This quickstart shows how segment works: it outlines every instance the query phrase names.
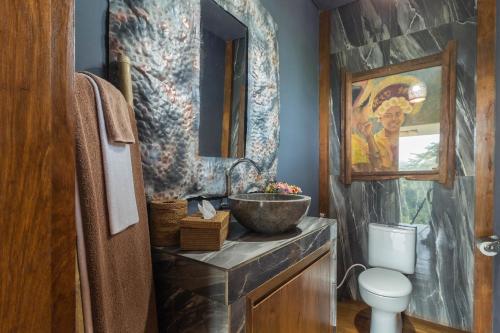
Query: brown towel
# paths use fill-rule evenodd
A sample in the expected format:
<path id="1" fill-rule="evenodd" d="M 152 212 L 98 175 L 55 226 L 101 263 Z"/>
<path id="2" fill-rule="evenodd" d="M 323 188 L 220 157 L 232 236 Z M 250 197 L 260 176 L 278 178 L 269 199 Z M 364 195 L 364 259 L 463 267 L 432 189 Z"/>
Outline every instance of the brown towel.
<path id="1" fill-rule="evenodd" d="M 135 143 L 135 140 L 130 119 L 127 115 L 122 113 L 127 109 L 130 114 L 131 110 L 131 106 L 128 104 L 120 91 L 107 81 L 91 73 L 85 73 L 93 78 L 97 85 L 100 92 L 108 139 L 110 142 L 119 143 Z"/>
<path id="2" fill-rule="evenodd" d="M 105 186 L 95 100 L 93 90 L 89 80 L 82 75 L 76 74 L 76 139 L 77 169 L 87 260 L 94 332 L 112 333 L 131 332 L 129 333 L 157 332 L 157 324 L 147 214 L 139 148 L 138 143 L 130 145 L 139 217 L 139 223 L 114 236 L 110 236 L 108 216 L 106 209 Z M 129 114 L 135 141 L 137 137 L 137 131 L 134 114 Z"/>

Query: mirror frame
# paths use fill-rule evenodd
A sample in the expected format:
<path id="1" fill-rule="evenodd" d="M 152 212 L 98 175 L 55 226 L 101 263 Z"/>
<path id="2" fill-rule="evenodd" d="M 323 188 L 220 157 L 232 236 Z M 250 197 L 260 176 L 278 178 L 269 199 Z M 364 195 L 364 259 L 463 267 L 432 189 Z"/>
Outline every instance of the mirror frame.
<path id="1" fill-rule="evenodd" d="M 397 64 L 362 72 L 352 73 L 342 70 L 341 105 L 341 168 L 340 179 L 345 184 L 350 184 L 354 181 L 366 181 L 405 178 L 409 180 L 417 180 L 436 181 L 448 187 L 452 186 L 455 175 L 455 137 L 456 127 L 455 112 L 456 80 L 456 41 L 450 41 L 443 52 L 433 55 Z M 352 168 L 351 157 L 352 133 L 351 123 L 352 111 L 352 93 L 351 88 L 352 84 L 361 81 L 398 74 L 432 67 L 441 66 L 442 70 L 442 81 L 439 155 L 439 162 L 437 170 L 407 171 L 388 171 L 354 172 Z"/>

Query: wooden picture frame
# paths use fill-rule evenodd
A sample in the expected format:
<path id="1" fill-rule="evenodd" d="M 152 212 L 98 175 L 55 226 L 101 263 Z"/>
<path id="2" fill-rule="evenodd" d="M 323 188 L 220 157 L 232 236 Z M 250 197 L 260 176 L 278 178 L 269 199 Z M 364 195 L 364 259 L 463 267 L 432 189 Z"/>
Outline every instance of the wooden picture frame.
<path id="1" fill-rule="evenodd" d="M 340 177 L 344 184 L 350 184 L 354 181 L 362 181 L 396 179 L 401 177 L 413 180 L 425 180 L 436 181 L 449 187 L 453 184 L 455 172 L 455 106 L 456 84 L 456 41 L 450 41 L 443 52 L 422 58 L 363 72 L 351 73 L 343 70 L 341 74 L 342 78 L 341 145 L 341 172 Z M 353 167 L 353 101 L 353 88 L 355 84 L 368 85 L 374 82 L 383 87 L 383 77 L 387 81 L 409 79 L 417 79 L 411 75 L 403 76 L 409 72 L 416 73 L 421 70 L 440 71 L 441 79 L 440 108 L 439 122 L 435 124 L 439 129 L 439 149 L 437 153 L 437 166 L 429 170 L 399 170 L 398 163 L 392 154 L 391 167 L 385 167 L 388 162 L 381 166 L 375 166 L 382 158 L 376 148 L 384 148 L 372 140 L 370 145 L 362 142 L 363 147 L 370 146 L 370 153 L 361 156 L 366 159 L 369 166 L 363 170 Z M 381 87 L 377 92 L 366 94 L 356 99 L 356 103 L 367 95 L 368 112 L 372 112 L 373 119 L 381 107 L 377 108 L 378 102 L 385 99 L 383 93 L 387 91 L 388 100 L 398 95 L 397 91 L 404 91 L 405 96 L 409 96 L 409 84 L 391 83 L 383 91 Z M 408 102 L 413 104 L 406 104 L 413 106 L 408 110 L 419 109 L 426 103 L 426 95 L 418 102 Z M 399 141 L 395 148 L 399 159 Z M 407 116 L 399 112 L 404 122 Z M 397 90 L 397 86 L 406 88 L 406 90 Z M 372 139 L 371 135 L 366 135 L 367 140 Z M 355 148 L 359 147 L 359 141 L 357 141 Z M 355 156 L 359 156 L 358 149 Z M 383 119 L 379 115 L 377 119 Z M 382 124 L 381 120 L 376 124 Z M 424 90 L 426 86 L 423 82 Z M 411 99 L 407 97 L 407 102 Z"/>

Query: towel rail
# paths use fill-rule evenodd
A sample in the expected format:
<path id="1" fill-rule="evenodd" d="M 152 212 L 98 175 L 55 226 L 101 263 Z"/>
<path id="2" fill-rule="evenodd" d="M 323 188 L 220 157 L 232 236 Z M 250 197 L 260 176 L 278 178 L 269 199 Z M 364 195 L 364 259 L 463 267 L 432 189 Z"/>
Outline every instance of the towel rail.
<path id="1" fill-rule="evenodd" d="M 118 66 L 119 82 L 119 88 L 128 103 L 133 107 L 133 92 L 132 87 L 131 66 L 130 59 L 127 55 L 119 54 L 117 62 Z"/>

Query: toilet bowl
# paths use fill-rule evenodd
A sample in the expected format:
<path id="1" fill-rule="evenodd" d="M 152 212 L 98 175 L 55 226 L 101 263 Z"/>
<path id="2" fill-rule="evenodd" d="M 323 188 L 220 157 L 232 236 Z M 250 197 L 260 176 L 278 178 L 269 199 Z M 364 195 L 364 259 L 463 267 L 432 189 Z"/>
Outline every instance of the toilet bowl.
<path id="1" fill-rule="evenodd" d="M 401 312 L 405 310 L 409 304 L 412 286 L 408 278 L 398 272 L 386 269 L 378 268 L 372 268 L 363 272 L 359 277 L 359 288 L 361 296 L 364 302 L 372 308 L 371 319 L 371 333 L 400 333 L 402 330 Z"/>
<path id="2" fill-rule="evenodd" d="M 404 274 L 413 274 L 415 269 L 416 239 L 416 228 L 411 226 L 390 226 L 372 223 L 369 227 L 369 264 L 372 268 L 366 270 L 359 275 L 358 281 L 361 297 L 365 303 L 371 307 L 371 316 L 370 333 L 402 333 L 402 328 L 401 312 L 405 311 L 409 304 L 412 285 L 409 279 Z"/>

